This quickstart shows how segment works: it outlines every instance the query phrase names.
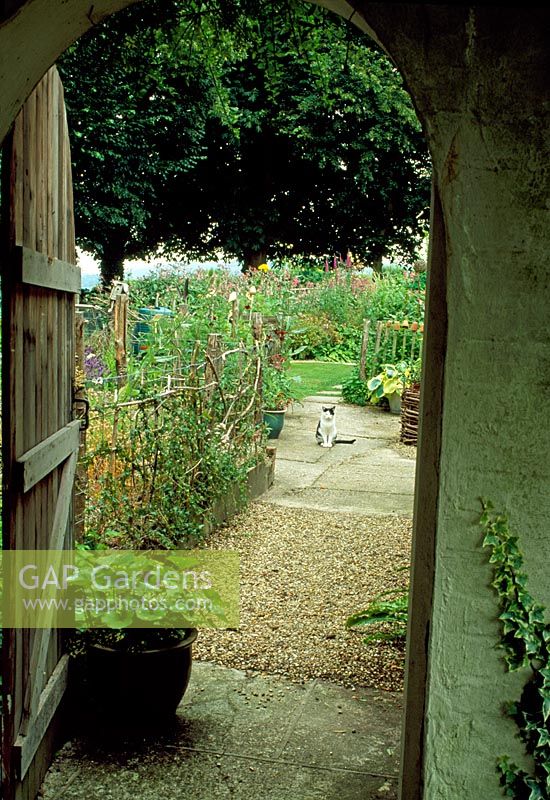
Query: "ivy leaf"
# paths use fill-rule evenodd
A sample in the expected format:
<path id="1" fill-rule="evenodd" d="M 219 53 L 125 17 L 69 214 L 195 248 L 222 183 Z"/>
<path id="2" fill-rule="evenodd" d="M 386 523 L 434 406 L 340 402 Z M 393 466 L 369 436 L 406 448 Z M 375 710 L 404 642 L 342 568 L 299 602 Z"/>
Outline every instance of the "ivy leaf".
<path id="1" fill-rule="evenodd" d="M 520 700 L 505 706 L 506 713 L 516 722 L 527 752 L 535 761 L 534 777 L 522 771 L 505 756 L 496 761 L 506 796 L 531 800 L 548 800 L 550 785 L 549 753 L 550 733 L 548 722 L 550 715 L 550 670 L 549 657 L 550 625 L 545 623 L 545 608 L 533 600 L 527 589 L 527 577 L 523 570 L 523 557 L 518 545 L 518 537 L 510 533 L 507 516 L 495 513 L 489 503 L 482 501 L 483 509 L 480 520 L 485 532 L 483 544 L 491 549 L 490 562 L 494 565 L 492 586 L 498 594 L 500 610 L 499 618 L 502 632 L 499 645 L 505 652 L 504 658 L 510 671 L 529 666 L 533 675 L 525 686 Z M 546 777 L 541 777 L 544 770 Z"/>

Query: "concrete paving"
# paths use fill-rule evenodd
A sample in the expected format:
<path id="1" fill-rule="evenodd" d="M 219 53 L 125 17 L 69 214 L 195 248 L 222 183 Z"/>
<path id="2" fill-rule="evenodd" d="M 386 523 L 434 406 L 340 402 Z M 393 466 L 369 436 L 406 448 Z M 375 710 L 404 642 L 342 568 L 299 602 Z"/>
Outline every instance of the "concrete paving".
<path id="1" fill-rule="evenodd" d="M 363 688 L 353 690 L 316 680 L 297 685 L 277 676 L 255 675 L 206 663 L 194 663 L 190 686 L 174 720 L 155 731 L 112 729 L 112 724 L 91 728 L 84 724 L 62 749 L 44 781 L 43 800 L 219 800 L 396 800 L 402 706 L 400 695 Z M 288 413 L 283 432 L 278 441 L 275 486 L 261 500 L 284 506 L 322 509 L 371 515 L 388 514 L 412 515 L 415 461 L 399 455 L 389 444 L 398 438 L 399 420 L 388 413 L 346 406 L 336 396 L 309 398 Z M 314 434 L 322 403 L 338 403 L 337 416 L 339 435 L 357 439 L 356 444 L 324 449 L 316 444 Z"/>
<path id="2" fill-rule="evenodd" d="M 357 513 L 369 515 L 390 514 L 412 517 L 415 473 L 415 461 L 400 454 L 389 445 L 399 438 L 400 418 L 382 410 L 345 405 L 339 398 L 324 395 L 307 398 L 302 405 L 297 404 L 287 413 L 284 427 L 279 439 L 274 442 L 277 446 L 276 477 L 274 487 L 261 499 L 277 505 Z M 338 437 L 357 440 L 353 445 L 339 444 L 330 449 L 320 447 L 315 440 L 315 432 L 322 404 L 337 405 L 336 416 Z"/>
<path id="3" fill-rule="evenodd" d="M 206 663 L 194 663 L 191 684 L 173 722 L 155 731 L 143 732 L 105 727 L 79 736 L 62 748 L 43 785 L 43 800 L 158 800 L 215 800 L 229 798 L 240 800 L 390 800 L 396 798 L 401 711 L 401 696 L 369 689 L 351 690 L 316 680 L 300 686 L 273 676 L 256 676 Z"/>

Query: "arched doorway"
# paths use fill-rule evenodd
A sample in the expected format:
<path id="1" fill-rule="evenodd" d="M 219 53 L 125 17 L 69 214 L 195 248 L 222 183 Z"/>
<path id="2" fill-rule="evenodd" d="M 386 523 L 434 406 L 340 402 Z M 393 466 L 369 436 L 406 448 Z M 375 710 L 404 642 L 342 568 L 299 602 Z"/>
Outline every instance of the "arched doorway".
<path id="1" fill-rule="evenodd" d="M 549 12 L 538 8 L 466 7 L 332 2 L 324 4 L 363 27 L 394 57 L 411 91 L 431 149 L 435 170 L 423 421 L 416 498 L 412 625 L 410 634 L 406 724 L 402 778 L 402 798 L 446 796 L 450 789 L 468 799 L 495 794 L 494 759 L 502 749 L 501 736 L 513 739 L 513 730 L 500 713 L 501 702 L 516 693 L 517 683 L 504 676 L 493 647 L 497 637 L 493 599 L 487 589 L 488 573 L 475 523 L 480 493 L 511 509 L 513 525 L 521 529 L 533 590 L 542 602 L 549 597 L 545 569 L 549 555 L 549 541 L 539 531 L 550 510 L 546 459 L 538 456 L 550 448 L 547 432 L 540 425 L 541 413 L 550 411 L 550 402 L 543 378 L 533 381 L 550 348 L 545 317 L 550 287 L 545 259 L 548 243 L 547 204 L 548 103 L 546 30 Z M 24 98 L 58 55 L 93 23 L 127 4 L 106 2 L 92 7 L 80 0 L 53 5 L 43 0 L 37 3 L 5 3 L 0 38 L 0 140 L 4 137 Z"/>

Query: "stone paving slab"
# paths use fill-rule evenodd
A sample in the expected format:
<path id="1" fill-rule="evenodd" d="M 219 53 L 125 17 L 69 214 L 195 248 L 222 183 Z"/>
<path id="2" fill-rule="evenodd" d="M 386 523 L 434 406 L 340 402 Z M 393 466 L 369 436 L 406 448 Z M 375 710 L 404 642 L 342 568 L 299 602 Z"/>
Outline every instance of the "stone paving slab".
<path id="1" fill-rule="evenodd" d="M 411 482 L 414 484 L 415 465 L 413 461 L 398 458 L 395 462 L 394 457 L 390 456 L 384 461 L 381 457 L 378 461 L 368 458 L 358 458 L 351 460 L 347 463 L 341 463 L 324 472 L 316 480 L 314 485 L 318 487 L 341 490 L 343 486 L 348 491 L 371 492 L 394 494 L 410 494 Z"/>
<path id="2" fill-rule="evenodd" d="M 334 397 L 311 396 L 305 399 L 299 404 L 295 403 L 286 414 L 285 429 L 288 423 L 291 427 L 303 427 L 314 432 L 320 415 L 322 405 L 336 405 L 337 430 L 360 436 L 390 438 L 398 436 L 400 425 L 400 416 L 391 414 L 385 410 L 371 406 L 363 407 L 349 405 Z"/>
<path id="3" fill-rule="evenodd" d="M 297 685 L 275 676 L 255 676 L 203 662 L 194 664 L 190 686 L 174 720 L 159 730 L 150 732 L 101 730 L 89 735 L 76 737 L 63 748 L 46 778 L 43 789 L 43 800 L 151 800 L 164 797 L 174 800 L 215 800 L 219 798 L 289 800 L 370 800 L 396 797 L 399 741 L 402 710 L 400 695 L 366 689 L 348 690 L 319 680 Z"/>
<path id="4" fill-rule="evenodd" d="M 279 485 L 279 491 L 284 485 L 287 489 L 297 488 L 306 488 L 314 484 L 315 481 L 323 477 L 327 471 L 327 467 L 326 463 L 317 461 L 313 462 L 309 461 L 286 459 L 284 465 L 279 464 L 279 474 L 277 478 Z M 261 498 L 265 500 L 266 496 L 265 493 Z"/>
<path id="5" fill-rule="evenodd" d="M 337 405 L 336 414 L 338 434 L 344 438 L 357 438 L 354 445 L 339 444 L 330 449 L 321 448 L 315 441 L 314 434 L 322 404 L 330 398 L 314 396 L 296 405 L 287 413 L 282 435 L 274 443 L 277 448 L 275 480 L 274 486 L 262 499 L 273 504 L 295 508 L 299 507 L 373 515 L 395 514 L 412 517 L 415 473 L 415 460 L 400 455 L 390 444 L 398 439 L 400 431 L 400 417 L 381 410 L 347 405 L 340 402 L 330 402 Z"/>
<path id="6" fill-rule="evenodd" d="M 275 490 L 271 490 L 267 496 L 270 503 L 291 508 L 300 508 L 322 510 L 332 513 L 350 513 L 370 516 L 387 515 L 396 515 L 412 518 L 413 510 L 413 499 L 411 495 L 389 494 L 385 492 L 334 490 L 314 487 L 305 489 L 296 489 L 290 492 L 286 491 L 283 497 Z"/>

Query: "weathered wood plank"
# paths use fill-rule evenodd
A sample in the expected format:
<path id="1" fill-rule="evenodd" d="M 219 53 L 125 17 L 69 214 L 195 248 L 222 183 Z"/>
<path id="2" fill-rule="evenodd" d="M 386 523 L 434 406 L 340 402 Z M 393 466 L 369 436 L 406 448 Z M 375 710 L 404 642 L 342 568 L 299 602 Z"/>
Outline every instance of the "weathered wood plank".
<path id="1" fill-rule="evenodd" d="M 10 218 L 10 227 L 9 236 L 10 246 L 18 242 L 23 240 L 23 223 L 24 215 L 23 204 L 24 190 L 23 181 L 24 125 L 23 115 L 19 115 L 14 124 L 12 151 L 12 162 L 10 166 L 12 184 L 11 200 L 12 206 L 11 211 L 8 215 Z"/>
<path id="2" fill-rule="evenodd" d="M 56 149 L 57 142 L 54 141 L 54 131 L 53 122 L 54 118 L 53 95 L 54 76 L 52 72 L 47 73 L 46 90 L 44 98 L 46 106 L 44 112 L 44 116 L 47 134 L 43 138 L 46 155 L 45 184 L 45 209 L 46 213 L 45 222 L 46 246 L 45 251 L 49 255 L 55 255 L 56 251 L 54 247 L 54 233 L 53 226 L 55 213 L 54 210 L 54 197 L 53 174 L 57 154 Z"/>
<path id="3" fill-rule="evenodd" d="M 46 198 L 47 190 L 46 183 L 47 151 L 47 140 L 48 133 L 46 125 L 46 104 L 44 96 L 46 92 L 47 76 L 44 81 L 38 84 L 35 90 L 36 94 L 36 133 L 34 138 L 36 158 L 35 164 L 36 190 L 34 201 L 36 208 L 36 228 L 35 249 L 40 252 L 46 252 L 47 241 L 46 218 L 47 214 L 46 207 Z"/>
<path id="4" fill-rule="evenodd" d="M 79 446 L 79 440 L 80 420 L 73 420 L 61 429 L 25 453 L 16 461 L 22 471 L 23 491 L 27 492 L 73 453 L 77 451 Z"/>
<path id="5" fill-rule="evenodd" d="M 59 228 L 58 232 L 59 236 L 57 257 L 65 261 L 71 261 L 72 259 L 68 257 L 68 242 L 70 238 L 70 234 L 67 230 L 67 204 L 69 201 L 69 197 L 67 173 L 67 162 L 70 158 L 69 146 L 66 131 L 66 122 L 64 112 L 59 116 L 59 151 L 58 158 L 59 192 L 59 209 L 60 213 L 59 222 Z"/>
<path id="6" fill-rule="evenodd" d="M 57 80 L 51 80 L 51 97 L 52 115 L 50 131 L 50 148 L 53 159 L 50 170 L 51 214 L 52 238 L 49 244 L 48 254 L 59 257 L 59 228 L 60 224 L 59 209 L 59 141 L 60 131 L 59 124 L 61 83 Z"/>
<path id="7" fill-rule="evenodd" d="M 27 735 L 32 720 L 36 717 L 38 710 L 40 696 L 45 686 L 46 678 L 45 667 L 50 643 L 51 629 L 39 629 L 34 631 L 35 636 L 32 645 L 29 667 L 29 679 L 26 684 L 24 699 L 24 712 L 19 731 L 20 734 Z"/>
<path id="8" fill-rule="evenodd" d="M 23 149 L 21 155 L 22 180 L 21 187 L 23 191 L 23 196 L 21 204 L 22 214 L 22 224 L 17 225 L 17 232 L 22 238 L 17 238 L 15 244 L 21 244 L 26 243 L 31 246 L 35 247 L 36 229 L 36 205 L 34 201 L 36 186 L 36 178 L 35 167 L 36 155 L 34 141 L 36 133 L 36 96 L 34 92 L 26 102 L 23 111 Z"/>
<path id="9" fill-rule="evenodd" d="M 60 659 L 41 696 L 37 715 L 30 726 L 27 735 L 18 735 L 13 750 L 14 764 L 20 779 L 24 778 L 36 752 L 60 703 L 68 683 L 69 657 L 64 654 Z"/>
<path id="10" fill-rule="evenodd" d="M 50 539 L 48 545 L 48 549 L 53 550 L 61 550 L 64 544 L 67 530 L 67 525 L 71 509 L 71 504 L 78 453 L 78 444 L 77 448 L 67 460 L 64 466 L 62 476 L 59 485 L 59 489 Z"/>
<path id="11" fill-rule="evenodd" d="M 79 267 L 71 263 L 38 252 L 29 248 L 20 246 L 15 248 L 13 255 L 13 267 L 17 280 L 25 284 L 47 289 L 74 294 L 79 294 L 81 290 L 81 272 Z"/>
<path id="12" fill-rule="evenodd" d="M 9 375 L 3 413 L 6 501 L 4 509 L 3 544 L 11 548 L 41 549 L 50 546 L 50 536 L 63 547 L 65 535 L 70 529 L 72 476 L 78 443 L 78 421 L 72 422 L 72 385 L 74 362 L 73 332 L 75 295 L 80 291 L 80 277 L 74 266 L 76 262 L 70 155 L 62 87 L 54 67 L 33 93 L 15 124 L 3 170 L 4 240 L 0 243 L 4 265 L 3 347 L 5 375 Z M 5 704 L 5 739 L 6 797 L 34 800 L 53 748 L 53 729 L 47 719 L 42 726 L 41 680 L 51 675 L 58 664 L 63 641 L 56 632 L 47 640 L 38 630 L 6 631 L 2 673 L 10 702 Z M 19 781 L 10 760 L 22 724 L 29 727 L 25 746 L 29 757 Z M 57 466 L 59 441 L 49 454 L 44 442 L 53 443 L 73 424 L 75 429 L 73 447 Z M 38 713 L 37 746 L 28 747 L 35 733 Z M 33 252 L 30 260 L 23 257 L 23 247 Z"/>
<path id="13" fill-rule="evenodd" d="M 382 332 L 382 328 L 383 324 L 380 320 L 378 320 L 376 326 L 376 330 L 375 349 L 374 351 L 376 355 L 379 352 Z"/>
<path id="14" fill-rule="evenodd" d="M 364 319 L 363 324 L 363 328 L 359 366 L 359 378 L 364 381 L 366 378 L 366 361 L 368 346 L 369 331 L 371 323 L 371 319 Z"/>

